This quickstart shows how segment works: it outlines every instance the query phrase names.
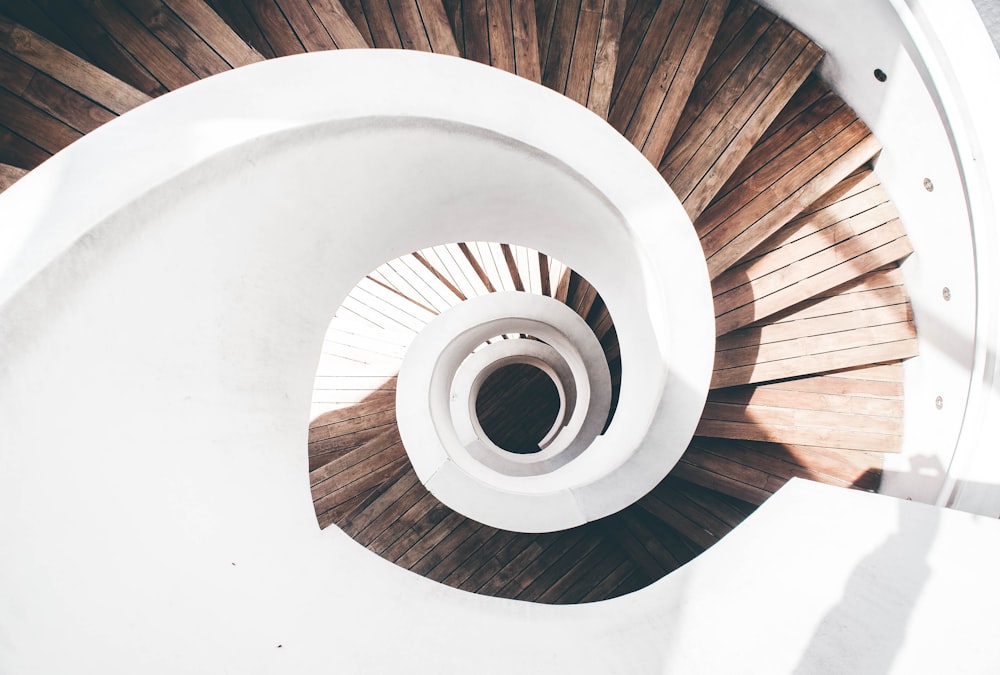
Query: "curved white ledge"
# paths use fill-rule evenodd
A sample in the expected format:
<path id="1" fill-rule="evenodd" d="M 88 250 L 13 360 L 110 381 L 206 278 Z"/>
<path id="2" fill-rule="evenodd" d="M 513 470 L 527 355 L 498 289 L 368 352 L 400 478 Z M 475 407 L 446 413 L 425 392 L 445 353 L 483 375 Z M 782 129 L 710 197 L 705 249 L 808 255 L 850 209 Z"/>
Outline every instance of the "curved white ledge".
<path id="1" fill-rule="evenodd" d="M 606 461 L 596 461 L 585 452 L 605 426 L 611 402 L 611 379 L 603 349 L 587 323 L 567 305 L 548 297 L 519 292 L 492 293 L 465 301 L 440 314 L 413 340 L 404 359 L 397 382 L 396 415 L 401 439 L 418 477 L 437 498 L 455 510 L 478 521 L 506 530 L 540 532 L 579 526 L 587 509 L 576 503 L 573 489 L 605 478 Z M 537 454 L 521 455 L 494 451 L 478 437 L 470 442 L 466 434 L 472 426 L 468 402 L 475 375 L 456 385 L 459 373 L 476 347 L 487 339 L 506 332 L 537 336 L 555 350 L 568 367 L 577 401 L 556 441 Z M 621 458 L 617 465 L 626 465 L 634 448 L 616 444 L 617 437 L 610 437 L 608 445 L 614 447 Z M 645 409 L 634 411 L 639 418 L 650 414 L 656 403 L 652 400 Z M 618 496 L 633 501 L 645 492 Z M 655 357 L 656 353 L 634 355 L 638 359 Z"/>

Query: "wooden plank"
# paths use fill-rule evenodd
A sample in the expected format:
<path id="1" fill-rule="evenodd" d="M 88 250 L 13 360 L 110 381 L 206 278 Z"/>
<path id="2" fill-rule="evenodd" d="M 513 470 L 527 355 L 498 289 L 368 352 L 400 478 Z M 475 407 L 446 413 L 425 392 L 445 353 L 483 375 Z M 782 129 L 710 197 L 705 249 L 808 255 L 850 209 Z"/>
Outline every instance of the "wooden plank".
<path id="1" fill-rule="evenodd" d="M 394 560 L 410 546 L 419 536 L 422 527 L 428 529 L 446 515 L 450 510 L 429 493 L 424 494 L 395 521 L 391 523 L 382 533 L 378 535 L 367 545 L 369 549 L 387 559 Z"/>
<path id="2" fill-rule="evenodd" d="M 385 445 L 386 439 L 379 437 L 369 442 L 373 444 L 381 444 L 380 449 L 365 460 L 356 463 L 339 473 L 332 479 L 319 482 L 312 486 L 313 503 L 317 513 L 321 513 L 338 504 L 352 497 L 362 489 L 378 487 L 397 467 L 399 463 L 408 461 L 400 443 Z"/>
<path id="3" fill-rule="evenodd" d="M 50 154 L 57 152 L 82 136 L 83 134 L 4 89 L 0 88 L 0 124 L 11 131 Z"/>
<path id="4" fill-rule="evenodd" d="M 692 91 L 728 4 L 727 0 L 676 0 L 659 3 L 639 44 L 619 92 L 611 106 L 609 121 L 655 165 L 662 160 L 684 106 Z"/>
<path id="5" fill-rule="evenodd" d="M 371 439 L 351 451 L 338 454 L 335 458 L 309 473 L 309 480 L 315 494 L 323 495 L 349 482 L 359 475 L 359 466 L 371 466 L 371 464 L 365 464 L 391 447 L 400 443 L 398 427 L 394 424 L 371 429 L 375 432 Z M 383 457 L 377 465 L 385 464 L 388 460 Z"/>
<path id="6" fill-rule="evenodd" d="M 461 54 L 466 58 L 498 68 L 536 82 L 541 82 L 537 26 L 534 0 L 449 0 L 446 10 Z"/>
<path id="7" fill-rule="evenodd" d="M 490 64 L 489 33 L 489 27 L 487 17 L 487 0 L 446 0 L 445 7 L 451 23 L 459 52 L 464 58 L 486 64 Z"/>
<path id="8" fill-rule="evenodd" d="M 337 525 L 362 545 L 366 545 L 372 541 L 426 493 L 411 466 L 403 463 L 395 474 L 385 481 L 351 511 L 338 521 Z"/>
<path id="9" fill-rule="evenodd" d="M 717 333 L 723 334 L 776 313 L 806 299 L 905 258 L 913 251 L 895 209 L 879 185 L 870 181 L 871 172 L 865 171 L 856 186 L 872 185 L 863 191 L 849 190 L 845 198 L 796 219 L 757 248 L 751 258 L 713 280 L 717 319 Z"/>
<path id="10" fill-rule="evenodd" d="M 25 2 L 7 2 L 2 7 L 3 19 L 28 29 L 81 58 L 86 59 L 86 52 L 76 40 L 47 15 L 43 9 L 31 1 Z"/>
<path id="11" fill-rule="evenodd" d="M 575 100 L 601 116 L 607 118 L 610 106 L 620 38 L 624 21 L 625 0 L 560 0 L 547 3 L 547 13 L 552 15 L 547 25 L 545 51 L 540 57 L 543 68 L 542 82 L 547 86 Z"/>
<path id="12" fill-rule="evenodd" d="M 722 336 L 717 341 L 716 369 L 713 377 L 712 388 L 768 381 L 907 358 L 917 354 L 917 346 L 911 311 L 897 271 L 880 270 L 800 304 L 761 322 Z"/>
<path id="13" fill-rule="evenodd" d="M 430 52 L 455 56 L 460 56 L 454 36 L 448 18 L 441 0 L 415 0 L 420 14 L 422 26 L 426 34 Z"/>
<path id="14" fill-rule="evenodd" d="M 7 164 L 0 163 L 0 192 L 4 191 L 27 173 L 27 170 Z"/>
<path id="15" fill-rule="evenodd" d="M 4 52 L 0 52 L 0 86 L 30 104 L 80 132 L 87 133 L 117 116 L 117 115 L 25 63 Z"/>
<path id="16" fill-rule="evenodd" d="M 356 48 L 361 49 L 369 47 L 364 37 L 352 20 L 343 5 L 337 0 L 310 0 L 310 6 L 338 49 Z"/>
<path id="17" fill-rule="evenodd" d="M 538 40 L 534 0 L 508 0 L 510 4 L 514 60 L 514 73 L 536 83 L 541 83 L 541 70 L 538 49 Z"/>
<path id="18" fill-rule="evenodd" d="M 34 144 L 8 128 L 0 120 L 0 161 L 9 164 L 20 167 L 35 168 L 53 154 Z"/>
<path id="19" fill-rule="evenodd" d="M 760 504 L 794 476 L 833 485 L 869 490 L 877 488 L 883 459 L 880 454 L 820 448 L 807 448 L 793 445 L 696 437 L 672 473 L 670 478 L 679 478 L 751 504 Z"/>
<path id="20" fill-rule="evenodd" d="M 880 150 L 880 146 L 865 124 L 835 95 L 828 93 L 790 122 L 770 131 L 747 157 L 734 175 L 739 181 L 722 192 L 719 197 L 697 220 L 696 224 L 712 277 L 719 276 L 761 243 L 870 159 Z"/>
<path id="21" fill-rule="evenodd" d="M 106 72 L 36 34 L 12 23 L 0 16 L 0 49 L 111 111 L 120 114 L 149 100 L 148 96 Z"/>
<path id="22" fill-rule="evenodd" d="M 739 61 L 717 89 L 713 68 L 705 74 L 712 82 L 699 92 L 697 85 L 692 95 L 694 107 L 700 111 L 695 115 L 687 115 L 690 122 L 686 128 L 680 125 L 660 166 L 661 173 L 681 200 L 692 219 L 696 220 L 738 167 L 819 61 L 822 51 L 804 36 L 780 20 L 772 20 L 758 39 L 752 32 L 749 39 L 736 39 L 726 49 L 726 58 L 720 57 L 716 64 Z"/>
<path id="23" fill-rule="evenodd" d="M 165 45 L 130 12 L 121 6 L 90 0 L 87 5 L 88 11 L 116 41 L 164 87 L 168 90 L 174 90 L 198 80 L 198 74 Z"/>
<path id="24" fill-rule="evenodd" d="M 86 61 L 140 90 L 150 96 L 160 95 L 167 90 L 153 75 L 128 52 L 89 11 L 82 3 L 68 3 L 61 0 L 34 0 L 37 5 L 78 45 L 84 50 L 80 55 Z M 59 42 L 57 37 L 46 35 L 62 47 L 69 47 Z"/>
<path id="25" fill-rule="evenodd" d="M 229 70 L 233 67 L 185 21 L 178 16 L 164 0 L 117 0 L 126 8 L 164 45 L 200 79 Z M 218 17 L 212 9 L 202 2 L 194 2 L 176 2 L 196 24 L 200 23 L 207 29 L 217 31 L 217 37 L 227 36 L 218 41 L 220 45 L 243 42 Z M 237 60 L 244 61 L 250 51 L 244 43 Z"/>
<path id="26" fill-rule="evenodd" d="M 243 0 L 205 0 L 223 20 L 229 26 L 253 49 L 265 58 L 274 58 L 275 54 L 261 29 Z"/>

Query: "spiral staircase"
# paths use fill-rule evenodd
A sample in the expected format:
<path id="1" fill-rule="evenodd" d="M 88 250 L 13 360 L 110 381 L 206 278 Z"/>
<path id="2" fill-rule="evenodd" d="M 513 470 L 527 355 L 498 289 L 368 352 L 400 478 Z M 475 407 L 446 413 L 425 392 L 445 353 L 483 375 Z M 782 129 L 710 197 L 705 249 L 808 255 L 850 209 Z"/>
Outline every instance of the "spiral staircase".
<path id="1" fill-rule="evenodd" d="M 612 402 L 605 427 L 613 423 L 622 383 L 622 361 L 613 308 L 604 302 L 600 287 L 558 258 L 517 241 L 447 241 L 389 259 L 357 281 L 327 328 L 315 380 L 308 433 L 308 465 L 313 507 L 320 527 L 340 530 L 384 559 L 444 585 L 485 595 L 550 604 L 588 603 L 622 596 L 652 584 L 710 549 L 794 477 L 867 492 L 879 491 L 885 455 L 901 453 L 904 441 L 904 361 L 918 356 L 918 336 L 902 265 L 914 251 L 892 198 L 878 177 L 879 139 L 822 75 L 822 47 L 764 6 L 742 0 L 83 0 L 12 0 L 0 5 L 0 191 L 7 190 L 61 149 L 148 101 L 214 75 L 278 57 L 340 49 L 412 49 L 476 61 L 550 88 L 604 118 L 652 164 L 683 206 L 703 249 L 714 303 L 715 355 L 708 398 L 693 438 L 674 468 L 649 493 L 623 510 L 559 532 L 517 532 L 476 522 L 439 500 L 415 472 L 396 421 L 396 383 L 407 348 L 429 323 L 467 300 L 502 291 L 546 296 L 568 306 L 588 325 L 603 350 L 611 377 Z M 510 371 L 480 395 L 484 420 L 491 415 L 510 447 L 536 446 L 558 407 L 535 372 Z M 530 335 L 509 332 L 488 342 L 532 340 Z M 310 85 L 338 95 L 336 82 Z"/>

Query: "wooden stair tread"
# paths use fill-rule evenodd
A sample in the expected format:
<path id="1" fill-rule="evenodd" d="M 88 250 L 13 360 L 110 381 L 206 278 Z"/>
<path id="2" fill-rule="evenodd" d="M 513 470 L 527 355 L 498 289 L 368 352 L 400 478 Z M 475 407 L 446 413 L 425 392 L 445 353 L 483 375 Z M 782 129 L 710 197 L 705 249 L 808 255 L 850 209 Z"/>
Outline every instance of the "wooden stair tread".
<path id="1" fill-rule="evenodd" d="M 797 113 L 787 120 L 779 118 L 746 157 L 715 200 L 695 223 L 705 252 L 711 278 L 718 277 L 823 195 L 833 189 L 880 150 L 880 146 L 867 127 L 848 106 L 817 78 L 812 78 L 795 96 L 789 105 Z M 800 98 L 809 103 L 798 111 Z"/>
<path id="2" fill-rule="evenodd" d="M 148 96 L 105 71 L 39 35 L 0 16 L 0 50 L 8 54 L 90 100 L 114 113 L 121 114 L 149 100 Z"/>
<path id="3" fill-rule="evenodd" d="M 717 333 L 721 335 L 767 317 L 825 291 L 903 259 L 913 251 L 894 206 L 869 169 L 854 176 L 835 189 L 839 199 L 795 219 L 759 247 L 746 262 L 731 268 L 713 281 Z"/>
<path id="4" fill-rule="evenodd" d="M 625 0 L 535 0 L 539 38 L 539 57 L 542 68 L 542 83 L 587 107 L 601 117 L 608 118 L 625 10 Z"/>
<path id="5" fill-rule="evenodd" d="M 877 489 L 881 468 L 881 454 L 783 444 L 696 437 L 670 475 L 752 504 L 760 504 L 794 476 L 833 485 L 871 490 Z"/>
<path id="6" fill-rule="evenodd" d="M 459 53 L 466 58 L 498 68 L 536 82 L 541 82 L 541 72 L 539 60 L 535 5 L 534 0 L 446 0 L 445 8 L 455 35 Z"/>
<path id="7" fill-rule="evenodd" d="M 309 52 L 343 48 L 365 48 L 369 46 L 346 10 L 338 0 L 214 0 L 213 5 L 245 41 L 255 47 L 257 51 L 269 58 Z"/>
<path id="8" fill-rule="evenodd" d="M 377 48 L 410 49 L 460 56 L 457 44 L 446 12 L 441 0 L 346 0 L 343 6 L 368 43 Z"/>
<path id="9" fill-rule="evenodd" d="M 64 49 L 71 51 L 90 64 L 120 80 L 129 84 L 148 96 L 157 96 L 168 91 L 143 65 L 138 62 L 126 48 L 111 36 L 105 26 L 94 17 L 85 6 L 79 3 L 70 3 L 57 0 L 22 0 L 18 6 L 34 6 L 36 16 L 24 17 L 23 25 Z"/>
<path id="10" fill-rule="evenodd" d="M 0 163 L 0 193 L 8 188 L 27 173 L 27 170 L 7 164 Z"/>
<path id="11" fill-rule="evenodd" d="M 619 67 L 608 120 L 656 166 L 662 160 L 678 121 L 721 22 L 728 2 L 724 0 L 639 0 L 630 13 L 623 33 Z"/>
<path id="12" fill-rule="evenodd" d="M 741 31 L 699 78 L 660 166 L 661 173 L 681 200 L 692 220 L 696 220 L 731 176 L 820 60 L 823 52 L 806 37 L 758 7 L 755 12 L 766 25 L 762 33 Z M 732 21 L 733 12 L 722 21 Z"/>
<path id="13" fill-rule="evenodd" d="M 800 376 L 912 357 L 917 353 L 916 335 L 909 303 L 897 269 L 876 271 L 773 316 L 765 321 L 739 329 L 717 338 L 715 370 L 711 385 L 712 389 Z"/>

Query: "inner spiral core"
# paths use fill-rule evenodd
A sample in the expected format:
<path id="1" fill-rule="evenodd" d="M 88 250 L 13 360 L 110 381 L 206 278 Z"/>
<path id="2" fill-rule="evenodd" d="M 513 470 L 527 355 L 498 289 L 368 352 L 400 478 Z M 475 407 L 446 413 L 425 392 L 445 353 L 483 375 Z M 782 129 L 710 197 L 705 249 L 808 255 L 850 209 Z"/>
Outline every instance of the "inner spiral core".
<path id="1" fill-rule="evenodd" d="M 517 454 L 529 454 L 541 452 L 539 444 L 555 424 L 560 406 L 560 399 L 557 387 L 549 375 L 533 365 L 518 363 L 504 366 L 489 375 L 484 381 L 476 399 L 476 414 L 483 431 L 494 444 L 506 451 Z"/>

